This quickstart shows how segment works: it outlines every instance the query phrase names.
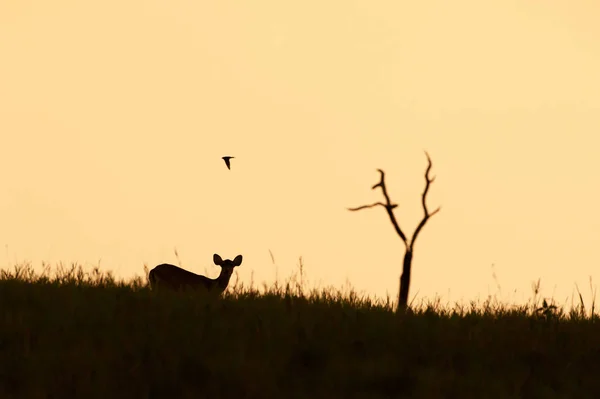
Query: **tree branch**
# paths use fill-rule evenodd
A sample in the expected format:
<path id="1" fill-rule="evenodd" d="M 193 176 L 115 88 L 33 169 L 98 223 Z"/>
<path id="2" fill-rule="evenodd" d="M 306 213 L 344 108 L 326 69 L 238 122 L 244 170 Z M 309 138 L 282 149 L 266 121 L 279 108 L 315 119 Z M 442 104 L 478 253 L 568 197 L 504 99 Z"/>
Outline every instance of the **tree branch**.
<path id="1" fill-rule="evenodd" d="M 371 189 L 381 188 L 386 202 L 385 204 L 380 202 L 369 205 L 365 205 L 354 208 L 348 208 L 348 210 L 353 211 L 357 211 L 362 209 L 371 208 L 380 205 L 385 208 L 387 213 L 394 228 L 405 244 L 408 249 L 409 245 L 407 239 L 405 235 L 401 229 L 397 221 L 393 212 L 393 209 L 397 207 L 397 204 L 392 204 L 388 194 L 384 179 L 385 175 L 384 171 L 380 169 L 376 169 L 380 172 L 381 178 L 380 182 L 374 185 Z"/>
<path id="2" fill-rule="evenodd" d="M 422 195 L 422 204 L 424 212 L 424 216 L 422 220 L 417 227 L 412 237 L 410 245 L 411 250 L 412 250 L 416 239 L 419 233 L 426 223 L 430 217 L 434 215 L 440 211 L 442 207 L 439 207 L 435 210 L 433 212 L 429 213 L 426 203 L 426 197 L 430 187 L 430 184 L 435 180 L 435 176 L 430 178 L 429 174 L 432 167 L 432 162 L 428 153 L 425 152 L 428 162 L 428 166 L 425 173 L 425 177 L 426 183 L 424 191 Z"/>
<path id="3" fill-rule="evenodd" d="M 381 206 L 386 207 L 386 204 L 379 202 L 368 205 L 364 205 L 354 208 L 346 208 L 351 211 L 356 211 L 361 210 L 366 208 L 370 208 L 378 206 Z M 397 207 L 397 205 L 392 205 L 393 207 Z"/>

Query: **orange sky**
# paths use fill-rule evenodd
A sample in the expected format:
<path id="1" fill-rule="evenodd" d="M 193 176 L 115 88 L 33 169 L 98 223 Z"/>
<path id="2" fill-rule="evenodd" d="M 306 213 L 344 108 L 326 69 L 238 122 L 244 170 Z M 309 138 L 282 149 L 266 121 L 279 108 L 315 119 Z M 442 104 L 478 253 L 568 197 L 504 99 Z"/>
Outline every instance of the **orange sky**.
<path id="1" fill-rule="evenodd" d="M 350 213 L 345 208 L 381 200 L 381 192 L 369 189 L 379 178 L 375 168 L 384 168 L 401 225 L 410 234 L 422 216 L 420 205 L 426 149 L 434 162 L 429 207 L 443 206 L 423 230 L 416 245 L 411 295 L 459 300 L 498 292 L 491 272 L 494 263 L 504 299 L 518 302 L 531 296 L 531 282 L 541 277 L 543 294 L 563 302 L 577 284 L 589 299 L 588 278 L 598 281 L 600 222 L 598 179 L 600 132 L 600 5 L 594 1 L 393 1 L 217 2 L 110 0 L 101 2 L 0 0 L 0 242 L 4 247 L 2 267 L 23 260 L 96 264 L 125 278 L 143 272 L 143 263 L 177 262 L 172 248 L 177 247 L 183 267 L 215 277 L 214 251 L 229 259 L 243 253 L 244 262 L 238 271 L 241 280 L 272 281 L 276 274 L 268 250 L 274 253 L 280 278 L 290 275 L 302 255 L 309 280 L 339 287 L 347 280 L 357 289 L 376 295 L 397 294 L 403 247 L 382 208 Z M 219 157 L 235 155 L 230 172 Z"/>

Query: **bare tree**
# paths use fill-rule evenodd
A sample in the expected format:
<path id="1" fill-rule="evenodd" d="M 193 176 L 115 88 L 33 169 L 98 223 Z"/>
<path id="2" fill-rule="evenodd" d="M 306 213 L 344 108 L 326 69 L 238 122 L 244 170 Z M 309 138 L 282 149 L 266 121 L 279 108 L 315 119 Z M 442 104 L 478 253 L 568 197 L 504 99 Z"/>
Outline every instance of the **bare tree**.
<path id="1" fill-rule="evenodd" d="M 400 227 L 394 215 L 393 210 L 399 205 L 391 203 L 385 184 L 385 174 L 383 170 L 377 169 L 380 172 L 381 178 L 380 182 L 373 186 L 372 189 L 381 188 L 386 202 L 377 202 L 369 205 L 365 205 L 354 208 L 347 208 L 351 211 L 355 211 L 378 206 L 384 207 L 396 232 L 405 244 L 406 251 L 404 256 L 402 272 L 400 279 L 400 287 L 398 301 L 398 310 L 403 310 L 407 309 L 409 291 L 411 276 L 411 268 L 416 238 L 430 217 L 440 211 L 441 207 L 439 207 L 431 213 L 428 210 L 426 203 L 426 198 L 430 185 L 435 179 L 435 177 L 430 177 L 429 174 L 432 167 L 432 162 L 427 152 L 425 152 L 428 162 L 428 166 L 425 172 L 425 178 L 426 182 L 424 191 L 422 195 L 422 204 L 424 212 L 424 217 L 418 225 L 413 234 L 412 238 L 409 240 Z"/>

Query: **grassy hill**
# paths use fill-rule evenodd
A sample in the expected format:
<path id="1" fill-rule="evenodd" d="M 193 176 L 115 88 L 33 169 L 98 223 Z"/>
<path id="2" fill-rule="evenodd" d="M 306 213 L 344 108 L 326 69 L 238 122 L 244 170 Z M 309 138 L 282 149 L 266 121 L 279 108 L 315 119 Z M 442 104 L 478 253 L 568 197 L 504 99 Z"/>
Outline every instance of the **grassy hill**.
<path id="1" fill-rule="evenodd" d="M 0 398 L 411 398 L 600 398 L 600 324 L 596 315 L 586 315 L 581 307 L 567 313 L 537 304 L 515 308 L 490 301 L 477 305 L 448 308 L 435 303 L 419 305 L 403 315 L 394 314 L 391 305 L 354 294 L 323 290 L 303 293 L 303 288 L 293 282 L 261 290 L 240 287 L 217 301 L 194 294 L 158 293 L 150 291 L 142 279 L 124 283 L 96 270 L 86 274 L 77 266 L 54 275 L 37 275 L 28 266 L 0 273 Z"/>

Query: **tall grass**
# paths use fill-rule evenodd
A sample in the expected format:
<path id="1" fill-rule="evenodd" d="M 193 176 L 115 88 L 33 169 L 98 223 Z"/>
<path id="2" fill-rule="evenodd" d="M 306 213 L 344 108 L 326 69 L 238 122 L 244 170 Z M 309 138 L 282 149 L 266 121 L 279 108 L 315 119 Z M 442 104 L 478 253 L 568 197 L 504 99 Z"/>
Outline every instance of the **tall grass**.
<path id="1" fill-rule="evenodd" d="M 374 299 L 350 289 L 308 288 L 300 263 L 299 272 L 281 283 L 256 287 L 235 282 L 220 300 L 193 293 L 151 292 L 143 277 L 124 282 L 96 268 L 87 271 L 77 265 L 51 267 L 47 265 L 37 274 L 29 263 L 0 272 L 0 398 L 126 397 L 131 398 L 209 398 L 230 397 L 241 398 L 302 397 L 319 398 L 460 397 L 511 398 L 515 397 L 588 398 L 600 397 L 600 329 L 595 309 L 586 309 L 583 302 L 567 310 L 538 295 L 540 285 L 527 305 L 509 306 L 491 297 L 480 303 L 445 305 L 439 299 L 412 304 L 408 312 L 396 313 L 390 299 Z"/>

